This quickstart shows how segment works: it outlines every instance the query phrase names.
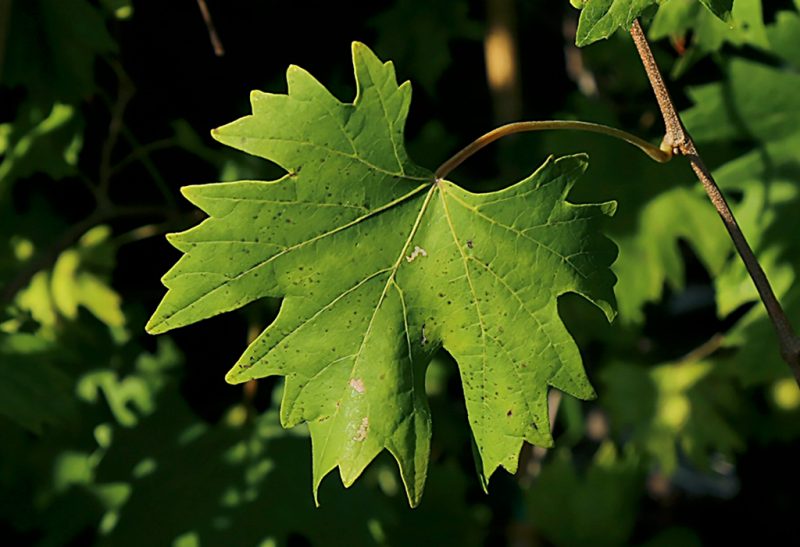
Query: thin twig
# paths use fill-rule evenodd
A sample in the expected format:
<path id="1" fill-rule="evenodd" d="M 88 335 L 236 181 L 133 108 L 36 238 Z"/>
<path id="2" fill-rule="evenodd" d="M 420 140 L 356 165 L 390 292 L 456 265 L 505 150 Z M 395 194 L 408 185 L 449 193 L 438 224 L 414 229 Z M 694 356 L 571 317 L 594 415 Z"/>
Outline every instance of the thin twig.
<path id="1" fill-rule="evenodd" d="M 110 174 L 112 177 L 121 171 L 130 164 L 145 157 L 157 151 L 171 148 L 177 146 L 177 142 L 175 138 L 167 138 L 142 145 L 136 148 L 126 157 L 111 167 Z"/>
<path id="2" fill-rule="evenodd" d="M 659 105 L 666 128 L 665 143 L 671 146 L 674 154 L 686 156 L 691 166 L 721 218 L 763 302 L 778 337 L 781 355 L 792 371 L 800 387 L 800 341 L 779 302 L 760 264 L 755 256 L 722 193 L 710 172 L 703 162 L 691 137 L 686 130 L 669 94 L 640 23 L 637 19 L 633 24 L 630 31 Z"/>
<path id="3" fill-rule="evenodd" d="M 145 169 L 152 179 L 158 190 L 162 195 L 167 205 L 174 209 L 176 208 L 175 199 L 166 180 L 148 154 L 144 154 L 138 158 Z M 123 136 L 134 150 L 143 147 L 131 130 L 127 126 L 123 126 L 122 131 Z"/>
<path id="4" fill-rule="evenodd" d="M 98 183 L 98 195 L 101 200 L 108 200 L 108 192 L 112 175 L 111 160 L 112 154 L 123 126 L 123 120 L 126 108 L 134 94 L 134 87 L 130 79 L 118 63 L 112 63 L 118 78 L 118 94 L 111 111 L 111 118 L 109 124 L 108 135 L 103 143 L 101 154 Z"/>
<path id="5" fill-rule="evenodd" d="M 128 217 L 159 215 L 164 215 L 164 209 L 144 206 L 118 207 L 109 206 L 105 208 L 98 209 L 83 220 L 73 225 L 68 229 L 48 248 L 44 250 L 26 264 L 8 284 L 0 291 L 0 309 L 12 301 L 18 292 L 26 287 L 36 273 L 52 266 L 56 261 L 62 252 L 77 242 L 84 234 L 97 225 L 116 219 Z"/>
<path id="6" fill-rule="evenodd" d="M 198 5 L 207 28 L 210 40 L 214 50 L 215 55 L 218 57 L 224 56 L 225 51 L 216 31 L 213 21 L 207 6 L 205 0 L 197 0 Z"/>
<path id="7" fill-rule="evenodd" d="M 175 231 L 181 231 L 202 220 L 204 215 L 198 209 L 184 214 L 169 213 L 169 219 L 164 222 L 158 223 L 153 223 L 139 226 L 129 231 L 118 235 L 111 240 L 111 245 L 116 248 L 143 240 Z"/>
<path id="8" fill-rule="evenodd" d="M 669 161 L 672 155 L 670 150 L 663 150 L 636 136 L 618 129 L 599 124 L 577 121 L 553 120 L 555 121 L 531 121 L 511 123 L 497 128 L 483 135 L 458 152 L 439 167 L 434 174 L 437 179 L 443 179 L 458 166 L 471 156 L 489 144 L 508 135 L 525 132 L 549 130 L 573 130 L 589 132 L 607 135 L 624 141 L 637 147 L 654 160 L 663 163 Z"/>
<path id="9" fill-rule="evenodd" d="M 148 154 L 144 154 L 138 158 L 147 171 L 150 175 L 157 188 L 164 198 L 166 202 L 171 208 L 175 209 L 175 201 L 165 180 L 151 160 Z M 143 146 L 128 127 L 125 123 L 124 118 L 120 117 L 119 133 L 127 140 L 131 148 L 135 151 Z M 114 118 L 118 102 L 113 100 L 110 96 L 101 89 L 99 95 L 111 113 L 112 118 Z M 110 59 L 109 64 L 113 70 L 118 73 L 121 82 L 124 80 L 130 83 L 131 89 L 135 90 L 129 76 L 125 72 L 122 66 Z M 119 166 L 110 166 L 110 151 L 107 157 L 108 165 L 105 167 L 101 167 L 101 171 L 105 169 L 106 184 L 110 184 L 110 179 L 114 176 Z"/>
<path id="10" fill-rule="evenodd" d="M 699 346 L 693 349 L 680 358 L 676 363 L 678 364 L 693 363 L 704 360 L 713 354 L 722 347 L 725 339 L 724 335 L 720 333 L 715 333 L 713 336 Z"/>

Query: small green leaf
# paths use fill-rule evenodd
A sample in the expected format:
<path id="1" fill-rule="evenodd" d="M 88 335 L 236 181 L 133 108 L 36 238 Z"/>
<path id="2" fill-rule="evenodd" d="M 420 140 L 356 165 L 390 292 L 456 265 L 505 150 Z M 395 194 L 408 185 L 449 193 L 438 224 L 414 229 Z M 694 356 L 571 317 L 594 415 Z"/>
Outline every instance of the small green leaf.
<path id="1" fill-rule="evenodd" d="M 619 28 L 629 29 L 635 19 L 648 7 L 655 4 L 658 0 L 587 0 L 583 6 L 578 25 L 576 37 L 576 45 L 582 47 L 599 40 L 607 38 Z"/>
<path id="2" fill-rule="evenodd" d="M 776 68 L 748 60 L 735 59 L 730 63 L 726 82 L 714 83 L 690 89 L 689 94 L 696 106 L 686 111 L 683 117 L 687 127 L 697 141 L 728 140 L 743 138 L 755 139 L 766 142 L 777 140 L 796 132 L 800 119 L 800 76 L 795 72 Z"/>
<path id="3" fill-rule="evenodd" d="M 0 200 L 5 199 L 14 181 L 40 172 L 45 173 L 54 179 L 58 179 L 74 174 L 82 144 L 82 123 L 73 106 L 55 103 L 48 113 L 37 106 L 27 105 L 21 110 L 13 124 L 0 124 Z"/>
<path id="4" fill-rule="evenodd" d="M 12 3 L 9 19 L 8 47 L 0 83 L 9 87 L 24 86 L 37 101 L 50 102 L 57 100 L 72 102 L 87 97 L 95 91 L 94 80 L 94 64 L 97 57 L 116 51 L 116 46 L 107 29 L 101 11 L 87 0 L 28 0 Z"/>
<path id="5" fill-rule="evenodd" d="M 582 47 L 610 36 L 618 29 L 628 30 L 636 18 L 640 17 L 651 6 L 664 3 L 668 6 L 675 2 L 665 2 L 665 0 L 588 0 L 577 4 L 572 1 L 572 5 L 581 9 L 576 36 L 576 45 Z M 710 11 L 719 18 L 725 20 L 730 18 L 733 0 L 699 0 Z M 697 2 L 697 0 L 688 0 L 692 2 Z"/>
<path id="6" fill-rule="evenodd" d="M 737 0 L 730 16 L 723 20 L 698 4 L 696 0 L 671 0 L 661 5 L 648 30 L 648 35 L 651 40 L 657 40 L 668 37 L 675 39 L 685 38 L 686 51 L 682 53 L 673 66 L 672 74 L 675 79 L 708 54 L 717 52 L 726 44 L 740 47 L 746 45 L 763 49 L 770 46 L 762 8 L 761 0 Z"/>
<path id="7" fill-rule="evenodd" d="M 620 319 L 625 322 L 639 323 L 644 321 L 644 303 L 657 301 L 661 298 L 666 284 L 673 289 L 679 290 L 684 287 L 684 268 L 679 245 L 681 239 L 688 241 L 708 271 L 713 275 L 719 273 L 725 265 L 730 253 L 729 240 L 723 226 L 719 224 L 716 212 L 710 207 L 705 196 L 697 189 L 675 188 L 664 192 L 643 206 L 639 215 L 638 228 L 633 234 L 617 236 L 615 240 L 620 249 L 620 259 L 614 264 L 614 271 L 618 278 L 620 286 L 626 288 L 618 295 Z"/>
<path id="8" fill-rule="evenodd" d="M 720 19 L 725 20 L 729 19 L 733 5 L 733 0 L 700 0 L 704 6 Z"/>
<path id="9" fill-rule="evenodd" d="M 397 85 L 392 64 L 379 61 L 363 44 L 353 44 L 353 58 L 358 92 L 354 104 L 341 103 L 302 68 L 289 67 L 287 95 L 252 93 L 253 114 L 212 132 L 219 141 L 277 163 L 289 173 L 275 182 L 245 181 L 186 187 L 183 194 L 211 216 L 199 226 L 168 238 L 184 255 L 162 279 L 169 291 L 146 327 L 152 333 L 160 333 L 235 309 L 263 297 L 285 297 L 278 318 L 254 341 L 226 377 L 233 384 L 276 374 L 288 377 L 280 415 L 284 427 L 308 422 L 312 438 L 315 492 L 324 476 L 338 465 L 344 484 L 349 486 L 384 448 L 397 458 L 411 505 L 419 503 L 427 472 L 431 423 L 425 391 L 425 370 L 435 352 L 443 346 L 458 362 L 484 486 L 498 466 L 514 472 L 522 442 L 551 445 L 547 406 L 548 385 L 581 398 L 594 397 L 575 344 L 559 318 L 555 298 L 568 291 L 583 295 L 613 318 L 613 275 L 608 268 L 616 255 L 615 246 L 598 231 L 598 221 L 614 212 L 614 204 L 574 205 L 564 201 L 571 187 L 587 166 L 583 155 L 548 160 L 534 174 L 502 191 L 472 194 L 414 164 L 405 153 L 403 131 L 411 95 L 410 84 Z"/>
<path id="10" fill-rule="evenodd" d="M 60 424 L 68 419 L 74 419 L 75 413 L 70 377 L 53 364 L 53 346 L 36 336 L 24 333 L 8 335 L 0 331 L 0 415 L 33 432 L 41 433 L 45 425 Z"/>
<path id="11" fill-rule="evenodd" d="M 714 366 L 709 362 L 694 362 L 686 361 L 660 364 L 656 366 L 644 366 L 639 364 L 615 362 L 604 369 L 601 378 L 605 386 L 601 402 L 609 412 L 612 424 L 621 431 L 625 431 L 633 443 L 651 458 L 663 473 L 672 474 L 677 470 L 679 450 L 700 466 L 707 467 L 713 453 L 731 454 L 743 448 L 743 442 L 731 418 L 737 404 L 736 390 L 730 380 L 719 374 L 714 374 Z"/>
<path id="12" fill-rule="evenodd" d="M 630 544 L 629 539 L 635 524 L 634 514 L 641 495 L 640 486 L 645 476 L 636 455 L 629 453 L 620 455 L 612 442 L 606 440 L 598 449 L 587 469 L 579 470 L 579 462 L 573 461 L 569 452 L 561 449 L 549 457 L 533 487 L 527 493 L 528 508 L 530 512 L 530 521 L 536 523 L 543 536 L 555 545 L 588 545 L 609 546 Z"/>
<path id="13" fill-rule="evenodd" d="M 77 320 L 80 306 L 86 309 L 99 320 L 110 327 L 124 327 L 126 318 L 121 309 L 122 303 L 121 297 L 108 283 L 107 277 L 114 264 L 114 250 L 109 241 L 111 231 L 108 226 L 100 225 L 95 227 L 86 233 L 75 246 L 67 249 L 58 256 L 51 271 L 41 271 L 34 275 L 30 284 L 17 296 L 17 304 L 20 309 L 29 311 L 34 319 L 44 327 L 55 327 L 59 317 Z"/>
<path id="14" fill-rule="evenodd" d="M 375 48 L 376 52 L 389 55 L 415 76 L 415 84 L 421 84 L 428 93 L 435 96 L 436 85 L 452 61 L 451 45 L 459 40 L 481 41 L 485 32 L 482 24 L 469 16 L 469 3 L 464 0 L 438 0 L 434 2 L 420 2 L 413 0 L 400 0 L 371 20 L 370 25 L 376 29 L 378 38 Z"/>

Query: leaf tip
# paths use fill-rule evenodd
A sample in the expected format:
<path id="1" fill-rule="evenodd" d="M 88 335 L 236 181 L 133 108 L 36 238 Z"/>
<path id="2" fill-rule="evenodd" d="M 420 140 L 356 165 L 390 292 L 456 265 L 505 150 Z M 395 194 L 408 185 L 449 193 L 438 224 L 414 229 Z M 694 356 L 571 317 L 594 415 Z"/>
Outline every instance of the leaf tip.
<path id="1" fill-rule="evenodd" d="M 320 474 L 319 475 L 315 466 L 313 470 L 312 494 L 314 502 L 315 507 L 319 508 L 321 505 L 319 497 L 319 488 L 323 479 L 327 474 L 327 472 Z M 313 440 L 312 442 L 312 448 L 313 446 Z"/>
<path id="2" fill-rule="evenodd" d="M 193 204 L 201 208 L 199 201 L 201 198 L 204 190 L 206 190 L 208 185 L 201 185 L 198 184 L 194 185 L 189 185 L 180 187 L 180 192 L 183 197 Z M 171 233 L 166 236 L 169 242 L 170 238 L 177 234 Z"/>
<path id="3" fill-rule="evenodd" d="M 289 95 L 294 95 L 295 81 L 303 76 L 311 77 L 309 73 L 296 64 L 291 64 L 287 67 L 285 75 L 288 86 Z M 256 102 L 259 101 L 261 93 L 256 90 L 250 91 L 250 102 L 255 113 L 256 107 Z"/>
<path id="4" fill-rule="evenodd" d="M 487 476 L 484 471 L 479 471 L 478 476 L 479 474 L 479 482 L 482 490 L 484 494 L 489 495 L 488 486 L 490 476 Z"/>
<path id="5" fill-rule="evenodd" d="M 554 440 L 551 433 L 548 431 L 547 435 L 542 437 L 537 444 L 541 447 L 547 449 L 552 449 L 555 445 Z"/>
<path id="6" fill-rule="evenodd" d="M 357 65 L 359 61 L 364 62 L 373 62 L 382 63 L 372 50 L 368 46 L 362 42 L 356 41 L 352 41 L 351 48 L 354 65 Z"/>
<path id="7" fill-rule="evenodd" d="M 226 383 L 233 385 L 241 384 L 247 381 L 249 379 L 243 377 L 241 370 L 236 364 L 226 375 L 225 378 Z"/>
<path id="8" fill-rule="evenodd" d="M 618 202 L 614 200 L 611 200 L 600 204 L 601 211 L 605 216 L 612 217 L 616 214 L 618 207 Z"/>
<path id="9" fill-rule="evenodd" d="M 618 314 L 615 303 L 604 301 L 606 300 L 599 300 L 594 303 L 601 309 L 605 316 L 608 322 L 612 323 Z"/>
<path id="10" fill-rule="evenodd" d="M 145 326 L 145 330 L 148 334 L 152 335 L 156 335 L 164 333 L 169 329 L 164 328 L 164 322 L 161 317 L 160 318 L 157 310 L 150 319 Z"/>
<path id="11" fill-rule="evenodd" d="M 210 134 L 212 138 L 218 142 L 223 142 L 222 140 L 222 136 L 221 132 L 222 126 L 211 129 Z"/>

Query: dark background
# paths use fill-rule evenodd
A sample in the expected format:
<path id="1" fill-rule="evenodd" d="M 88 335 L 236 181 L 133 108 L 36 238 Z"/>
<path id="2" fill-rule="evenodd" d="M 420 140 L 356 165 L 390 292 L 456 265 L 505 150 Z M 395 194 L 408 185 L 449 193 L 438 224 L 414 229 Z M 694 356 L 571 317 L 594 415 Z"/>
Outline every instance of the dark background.
<path id="1" fill-rule="evenodd" d="M 505 121 L 496 104 L 507 99 L 487 84 L 484 48 L 489 9 L 504 10 L 517 47 L 519 103 L 510 105 L 515 119 L 579 118 L 606 122 L 658 142 L 663 127 L 631 41 L 623 34 L 580 51 L 571 44 L 578 13 L 566 2 L 519 1 L 373 2 L 322 3 L 207 0 L 225 55 L 217 57 L 196 2 L 133 2 L 132 16 L 117 20 L 110 4 L 82 1 L 101 16 L 116 49 L 91 56 L 91 86 L 72 97 L 43 80 L 7 81 L 0 88 L 0 122 L 17 123 L 26 105 L 74 104 L 84 138 L 75 171 L 57 181 L 45 168 L 16 177 L 2 204 L 14 226 L 2 225 L 9 242 L 30 220 L 30 237 L 41 250 L 95 210 L 90 181 L 97 179 L 121 88 L 134 93 L 119 118 L 130 138 L 119 138 L 110 154 L 114 163 L 127 161 L 110 180 L 108 198 L 117 205 L 150 207 L 154 211 L 135 218 L 109 217 L 112 234 L 120 237 L 142 226 L 154 226 L 154 236 L 118 243 L 111 265 L 99 269 L 122 300 L 129 335 L 122 342 L 84 308 L 77 317 L 42 326 L 12 301 L 4 318 L 24 316 L 23 331 L 53 342 L 43 360 L 65 373 L 65 418 L 50 415 L 28 429 L 0 415 L 0 543 L 11 545 L 165 544 L 188 532 L 203 545 L 257 545 L 266 535 L 288 545 L 432 544 L 539 545 L 587 543 L 649 545 L 724 544 L 752 536 L 757 541 L 783 541 L 794 536 L 796 510 L 797 410 L 777 412 L 769 391 L 787 372 L 752 387 L 723 376 L 702 392 L 735 393 L 718 413 L 742 438 L 738 447 L 708 445 L 709 462 L 721 458 L 726 465 L 702 465 L 681 453 L 675 472 L 664 473 L 632 430 L 610 424 L 601 372 L 616 361 L 634 363 L 643 369 L 677 360 L 714 336 L 734 327 L 753 308 L 753 301 L 722 318 L 716 312 L 713 277 L 686 238 L 677 242 L 685 281 L 642 304 L 643 322 L 622 317 L 612 326 L 605 325 L 599 313 L 577 297 L 563 297 L 559 307 L 581 348 L 589 375 L 601 395 L 597 401 L 564 403 L 555 427 L 556 448 L 543 456 L 524 448 L 523 465 L 516 477 L 498 471 L 485 496 L 474 473 L 467 422 L 454 362 L 441 356 L 442 388 L 433 394 L 434 440 L 430 487 L 419 510 L 408 510 L 389 457 L 381 457 L 352 490 L 342 491 L 335 476 L 325 479 L 321 510 L 311 508 L 309 442 L 301 436 L 273 432 L 260 458 L 274 458 L 276 467 L 251 504 L 218 526 L 220 493 L 244 476 L 216 462 L 225 451 L 273 420 L 279 382 L 272 377 L 249 389 L 225 384 L 224 375 L 244 349 L 250 332 L 271 322 L 279 303 L 264 302 L 167 334 L 182 357 L 156 374 L 165 384 L 143 388 L 156 401 L 151 409 L 128 401 L 136 423 L 121 423 L 109 400 L 125 391 L 109 387 L 92 402 L 77 387 L 90 371 L 112 370 L 118 379 L 143 378 L 135 357 L 160 351 L 158 339 L 144 334 L 143 324 L 164 294 L 159 279 L 180 256 L 161 235 L 191 226 L 201 218 L 179 194 L 180 186 L 221 181 L 227 174 L 266 180 L 280 175 L 276 167 L 227 149 L 210 139 L 209 130 L 248 113 L 249 90 L 285 92 L 284 71 L 289 64 L 302 65 L 344 102 L 356 95 L 349 55 L 352 40 L 363 41 L 383 59 L 394 59 L 399 80 L 411 79 L 415 89 L 406 135 L 411 156 L 432 169 L 469 141 Z M 533 170 L 549 155 L 587 150 L 598 164 L 572 194 L 573 201 L 618 199 L 621 209 L 609 231 L 615 239 L 636 234 L 639 210 L 669 188 L 696 184 L 684 162 L 652 167 L 633 148 L 595 136 L 518 136 L 488 148 L 459 169 L 455 179 L 474 191 L 498 188 Z M 61 47 L 35 14 L 53 2 L 13 0 L 5 56 L 37 63 Z M 727 59 L 737 56 L 775 64 L 768 51 L 727 44 L 669 82 L 681 110 L 692 105 L 686 89 L 725 78 Z M 100 456 L 83 458 L 89 477 L 58 486 L 66 453 L 96 454 L 97 425 L 112 424 L 115 440 Z M 753 149 L 753 142 L 708 143 L 709 160 L 714 167 Z M 597 84 L 597 93 L 581 91 L 565 60 L 580 57 Z M 654 45 L 667 74 L 682 55 L 676 36 Z M 173 449 L 173 440 L 193 424 L 206 428 L 200 444 Z M 130 480 L 131 469 L 150 453 L 159 464 L 154 476 Z M 110 501 L 103 484 L 133 483 L 132 492 L 123 502 Z M 615 464 L 604 467 L 592 459 L 606 443 L 617 447 Z M 793 5 L 786 2 L 764 2 L 765 24 Z M 22 29 L 41 49 L 18 43 L 21 9 L 34 14 Z M 571 501 L 557 520 L 541 507 L 560 503 L 561 495 Z M 26 266 L 11 264 L 0 284 L 11 283 Z M 3 366 L 20 367 L 22 357 L 0 352 Z M 575 536 L 559 536 L 552 527 L 581 528 Z M 731 358 L 736 349 L 721 349 L 714 357 Z M 152 180 L 154 171 L 163 182 L 167 197 Z M 688 430 L 674 435 L 678 445 L 691 434 Z M 591 422 L 600 419 L 601 433 L 592 433 Z M 247 415 L 241 425 L 232 416 L 240 410 Z M 355 527 L 362 535 L 341 535 Z M 419 84 L 414 71 L 426 74 Z"/>

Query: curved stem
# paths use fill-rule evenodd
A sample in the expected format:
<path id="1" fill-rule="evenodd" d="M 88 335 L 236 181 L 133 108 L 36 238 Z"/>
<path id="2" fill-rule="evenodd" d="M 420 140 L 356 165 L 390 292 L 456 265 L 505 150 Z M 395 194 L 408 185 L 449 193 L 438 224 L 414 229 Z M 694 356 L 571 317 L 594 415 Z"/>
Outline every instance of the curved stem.
<path id="1" fill-rule="evenodd" d="M 445 162 L 436 170 L 435 175 L 437 179 L 443 179 L 458 166 L 471 156 L 489 144 L 506 136 L 518 133 L 548 130 L 574 130 L 602 134 L 622 140 L 640 149 L 652 159 L 663 164 L 672 158 L 671 146 L 669 150 L 664 150 L 636 136 L 621 130 L 600 124 L 578 121 L 552 120 L 549 121 L 530 121 L 511 123 L 497 128 L 483 135 L 461 150 Z"/>

